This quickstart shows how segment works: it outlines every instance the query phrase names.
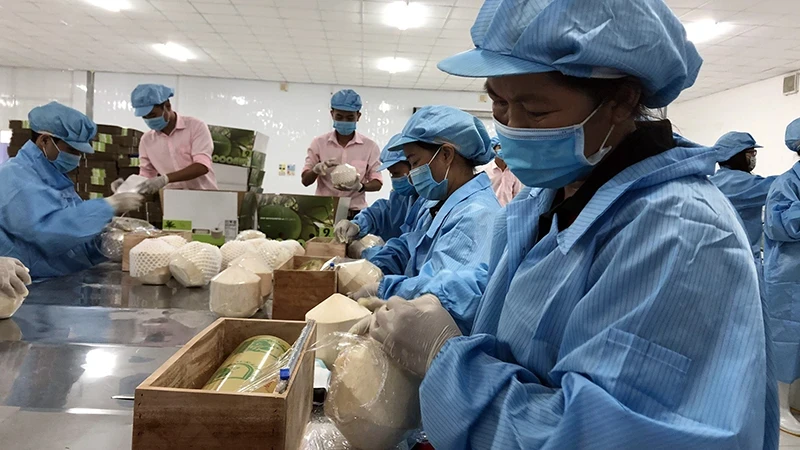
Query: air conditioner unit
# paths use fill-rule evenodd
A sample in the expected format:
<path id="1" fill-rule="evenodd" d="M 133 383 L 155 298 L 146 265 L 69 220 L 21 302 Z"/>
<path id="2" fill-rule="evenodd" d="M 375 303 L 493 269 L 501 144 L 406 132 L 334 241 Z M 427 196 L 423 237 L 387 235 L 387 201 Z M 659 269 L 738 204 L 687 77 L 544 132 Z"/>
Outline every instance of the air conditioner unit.
<path id="1" fill-rule="evenodd" d="M 796 94 L 800 91 L 800 87 L 798 86 L 799 78 L 800 73 L 796 73 L 784 77 L 783 84 L 783 94 L 789 96 L 787 95 L 792 95 Z"/>

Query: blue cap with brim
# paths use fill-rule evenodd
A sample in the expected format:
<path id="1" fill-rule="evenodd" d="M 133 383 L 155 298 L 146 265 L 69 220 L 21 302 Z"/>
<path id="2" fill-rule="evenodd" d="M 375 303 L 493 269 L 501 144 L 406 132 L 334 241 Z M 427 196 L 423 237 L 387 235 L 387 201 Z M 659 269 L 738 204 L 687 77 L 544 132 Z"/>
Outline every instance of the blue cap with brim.
<path id="1" fill-rule="evenodd" d="M 676 99 L 681 92 L 694 84 L 703 61 L 693 43 L 688 40 L 683 25 L 662 0 L 532 0 L 487 0 L 483 5 L 471 30 L 475 49 L 447 58 L 438 64 L 439 69 L 452 75 L 468 77 L 495 77 L 552 72 L 583 78 L 618 78 L 629 76 L 637 78 L 643 85 L 643 105 L 652 108 L 664 107 Z"/>
<path id="2" fill-rule="evenodd" d="M 97 125 L 84 114 L 74 109 L 56 102 L 33 108 L 28 115 L 31 130 L 37 133 L 50 135 L 63 141 L 72 148 L 82 153 L 93 154 L 94 150 L 90 142 L 97 133 Z"/>
<path id="3" fill-rule="evenodd" d="M 150 113 L 156 105 L 159 105 L 165 102 L 170 98 L 174 96 L 174 90 L 166 86 L 157 84 L 140 84 L 131 92 L 131 104 L 134 109 L 134 113 L 136 117 L 143 117 Z"/>
<path id="4" fill-rule="evenodd" d="M 378 171 L 383 171 L 398 163 L 407 161 L 407 159 L 401 148 L 397 151 L 398 143 L 402 137 L 402 134 L 395 134 L 389 141 L 380 154 L 380 161 L 383 163 L 378 167 Z"/>
<path id="5" fill-rule="evenodd" d="M 753 137 L 749 133 L 741 132 L 730 132 L 723 135 L 713 147 L 717 154 L 717 162 L 724 162 L 729 160 L 734 156 L 739 153 L 746 150 L 756 148 L 763 148 L 762 146 L 758 145 Z"/>
<path id="6" fill-rule="evenodd" d="M 362 101 L 360 95 L 351 89 L 345 89 L 339 91 L 332 96 L 331 101 L 331 108 L 343 111 L 356 112 L 360 111 L 362 107 Z"/>

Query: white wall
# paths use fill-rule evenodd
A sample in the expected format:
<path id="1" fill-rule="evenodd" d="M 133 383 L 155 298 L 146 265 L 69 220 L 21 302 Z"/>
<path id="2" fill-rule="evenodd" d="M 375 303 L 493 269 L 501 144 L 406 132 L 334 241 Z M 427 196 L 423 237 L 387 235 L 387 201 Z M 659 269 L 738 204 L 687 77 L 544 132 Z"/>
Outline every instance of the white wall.
<path id="1" fill-rule="evenodd" d="M 671 105 L 668 111 L 668 116 L 681 134 L 690 139 L 701 144 L 713 145 L 719 137 L 729 131 L 742 131 L 751 133 L 760 145 L 766 147 L 758 152 L 758 162 L 755 172 L 761 175 L 773 175 L 785 172 L 797 161 L 797 156 L 788 150 L 784 143 L 785 128 L 792 121 L 800 116 L 800 95 L 786 96 L 782 94 L 782 76 L 781 76 L 712 95 Z"/>
<path id="2" fill-rule="evenodd" d="M 257 130 L 270 136 L 264 188 L 266 192 L 297 193 L 313 193 L 313 187 L 306 188 L 301 185 L 300 176 L 309 142 L 316 136 L 331 130 L 329 101 L 331 94 L 345 87 L 307 84 L 289 84 L 287 92 L 281 91 L 279 83 L 241 80 L 175 76 L 161 76 L 132 74 L 96 73 L 94 116 L 96 122 L 143 129 L 145 124 L 133 115 L 129 103 L 130 93 L 137 84 L 146 82 L 166 84 L 175 88 L 174 108 L 180 113 L 200 118 L 210 124 Z M 364 103 L 359 131 L 373 139 L 382 147 L 392 135 L 400 131 L 416 107 L 434 104 L 445 104 L 465 109 L 490 110 L 490 103 L 481 103 L 479 93 L 411 90 L 354 87 L 360 94 Z M 388 172 L 384 172 L 384 191 L 368 195 L 368 201 L 387 196 L 391 188 Z M 295 177 L 278 176 L 278 164 L 296 164 Z"/>

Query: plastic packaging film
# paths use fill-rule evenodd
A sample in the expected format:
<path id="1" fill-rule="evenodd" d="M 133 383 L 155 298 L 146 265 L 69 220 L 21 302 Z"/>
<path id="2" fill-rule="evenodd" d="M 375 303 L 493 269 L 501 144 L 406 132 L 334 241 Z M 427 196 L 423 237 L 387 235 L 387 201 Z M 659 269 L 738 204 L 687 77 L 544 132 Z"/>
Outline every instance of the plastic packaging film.
<path id="1" fill-rule="evenodd" d="M 380 237 L 373 235 L 368 235 L 363 238 L 359 240 L 352 242 L 347 248 L 347 256 L 356 259 L 360 259 L 364 250 L 374 247 L 379 246 L 384 246 L 385 242 Z"/>
<path id="2" fill-rule="evenodd" d="M 355 450 L 328 417 L 314 417 L 306 426 L 300 448 L 300 450 Z"/>
<path id="3" fill-rule="evenodd" d="M 213 277 L 220 272 L 222 260 L 222 255 L 220 249 L 210 244 L 199 242 L 191 242 L 176 250 L 170 261 L 169 266 L 172 276 L 185 287 L 199 287 L 207 285 Z"/>
<path id="4" fill-rule="evenodd" d="M 266 383 L 255 389 L 247 391 L 241 391 L 242 387 L 250 385 L 265 374 L 281 367 L 290 346 L 287 342 L 274 336 L 262 335 L 249 338 L 240 344 L 232 354 L 228 357 L 204 386 L 202 390 L 210 390 L 219 392 L 256 392 L 269 393 L 273 392 L 277 383 L 277 377 L 273 378 L 272 382 Z"/>
<path id="5" fill-rule="evenodd" d="M 336 266 L 339 292 L 347 294 L 355 292 L 365 286 L 380 282 L 384 276 L 381 270 L 377 266 L 366 260 L 359 260 L 355 261 L 342 263 Z"/>
<path id="6" fill-rule="evenodd" d="M 267 237 L 264 233 L 257 230 L 244 230 L 237 235 L 236 240 L 239 241 L 246 241 L 256 239 L 264 239 Z"/>
<path id="7" fill-rule="evenodd" d="M 210 307 L 211 311 L 222 317 L 234 317 L 245 318 L 252 317 L 262 305 L 261 286 L 261 278 L 257 275 L 240 267 L 230 267 L 213 278 L 210 283 Z"/>
<path id="8" fill-rule="evenodd" d="M 130 275 L 145 284 L 160 285 L 166 284 L 171 277 L 171 272 L 169 267 L 171 258 L 176 251 L 176 249 L 164 241 L 157 238 L 149 238 L 144 240 L 134 247 L 130 252 Z"/>
<path id="9" fill-rule="evenodd" d="M 353 166 L 348 164 L 341 164 L 334 168 L 330 175 L 332 184 L 335 186 L 350 186 L 360 179 L 357 169 Z"/>
<path id="10" fill-rule="evenodd" d="M 101 253 L 112 262 L 122 262 L 123 246 L 125 235 L 129 233 L 141 233 L 150 235 L 154 235 L 158 230 L 153 226 L 147 222 L 142 220 L 129 218 L 115 217 L 106 227 L 100 236 L 100 243 L 99 245 Z"/>
<path id="11" fill-rule="evenodd" d="M 116 193 L 137 193 L 140 187 L 148 178 L 135 174 L 131 175 L 117 188 Z"/>

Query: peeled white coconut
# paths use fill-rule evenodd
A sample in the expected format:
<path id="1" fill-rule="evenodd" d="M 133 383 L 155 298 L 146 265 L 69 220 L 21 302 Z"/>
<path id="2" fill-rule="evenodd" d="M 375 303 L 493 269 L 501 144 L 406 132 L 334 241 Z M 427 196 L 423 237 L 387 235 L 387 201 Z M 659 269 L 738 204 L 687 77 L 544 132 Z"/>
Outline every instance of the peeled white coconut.
<path id="1" fill-rule="evenodd" d="M 383 279 L 383 273 L 377 266 L 366 260 L 357 260 L 336 265 L 339 292 L 346 294 L 355 292 L 365 286 L 379 282 Z"/>
<path id="2" fill-rule="evenodd" d="M 260 277 L 240 267 L 230 267 L 212 279 L 210 289 L 210 310 L 223 317 L 239 317 L 243 318 L 250 317 L 255 314 L 261 305 L 261 281 Z"/>
<path id="3" fill-rule="evenodd" d="M 264 233 L 257 230 L 244 230 L 237 235 L 236 240 L 239 241 L 245 241 L 255 239 L 263 239 L 267 237 Z"/>
<path id="4" fill-rule="evenodd" d="M 226 243 L 221 247 L 222 261 L 222 269 L 227 268 L 231 262 L 251 250 L 251 245 L 245 241 L 231 241 Z"/>
<path id="5" fill-rule="evenodd" d="M 380 237 L 373 235 L 368 235 L 363 238 L 359 240 L 352 242 L 347 248 L 347 256 L 354 259 L 360 259 L 364 250 L 377 246 L 382 246 L 386 244 Z"/>
<path id="6" fill-rule="evenodd" d="M 420 425 L 421 418 L 419 400 L 419 379 L 390 360 L 382 350 L 379 343 L 370 338 L 362 338 L 355 344 L 341 351 L 334 364 L 329 392 L 325 405 L 325 414 L 330 418 L 352 446 L 362 450 L 383 450 L 395 447 L 408 431 L 415 429 Z"/>
<path id="7" fill-rule="evenodd" d="M 334 294 L 305 314 L 306 320 L 315 320 L 317 325 L 317 341 L 328 344 L 327 339 L 331 334 L 338 332 L 346 333 L 361 319 L 372 314 L 369 310 L 346 296 L 339 294 Z M 331 367 L 335 362 L 338 352 L 334 345 L 325 345 L 316 351 L 316 357 L 324 361 L 327 366 Z"/>
<path id="8" fill-rule="evenodd" d="M 286 240 L 281 242 L 281 245 L 287 248 L 293 252 L 294 256 L 305 256 L 305 248 L 298 242 L 294 240 Z"/>
<path id="9" fill-rule="evenodd" d="M 159 238 L 149 238 L 144 240 L 131 249 L 129 256 L 130 275 L 145 284 L 156 285 L 162 285 L 167 283 L 171 279 L 170 264 L 170 260 L 172 256 L 176 251 L 174 247 L 165 241 Z"/>
<path id="10" fill-rule="evenodd" d="M 356 168 L 348 164 L 343 164 L 336 166 L 330 174 L 332 183 L 335 186 L 349 186 L 355 184 L 360 178 Z"/>
<path id="11" fill-rule="evenodd" d="M 179 235 L 170 234 L 157 238 L 169 244 L 173 247 L 177 249 L 182 247 L 187 244 L 187 240 L 183 237 Z"/>
<path id="12" fill-rule="evenodd" d="M 219 273 L 221 268 L 222 256 L 220 249 L 210 244 L 199 242 L 191 242 L 176 250 L 169 263 L 169 269 L 176 280 L 186 287 L 199 287 L 207 285 L 213 277 Z"/>
<path id="13" fill-rule="evenodd" d="M 261 297 L 266 297 L 272 293 L 273 285 L 273 271 L 263 260 L 260 255 L 252 252 L 248 252 L 232 261 L 229 265 L 229 267 L 238 267 L 246 270 L 260 277 L 261 281 Z"/>
<path id="14" fill-rule="evenodd" d="M 273 270 L 277 269 L 292 258 L 294 255 L 292 251 L 282 245 L 277 241 L 268 240 L 257 246 L 258 252 L 261 256 L 266 264 Z"/>

